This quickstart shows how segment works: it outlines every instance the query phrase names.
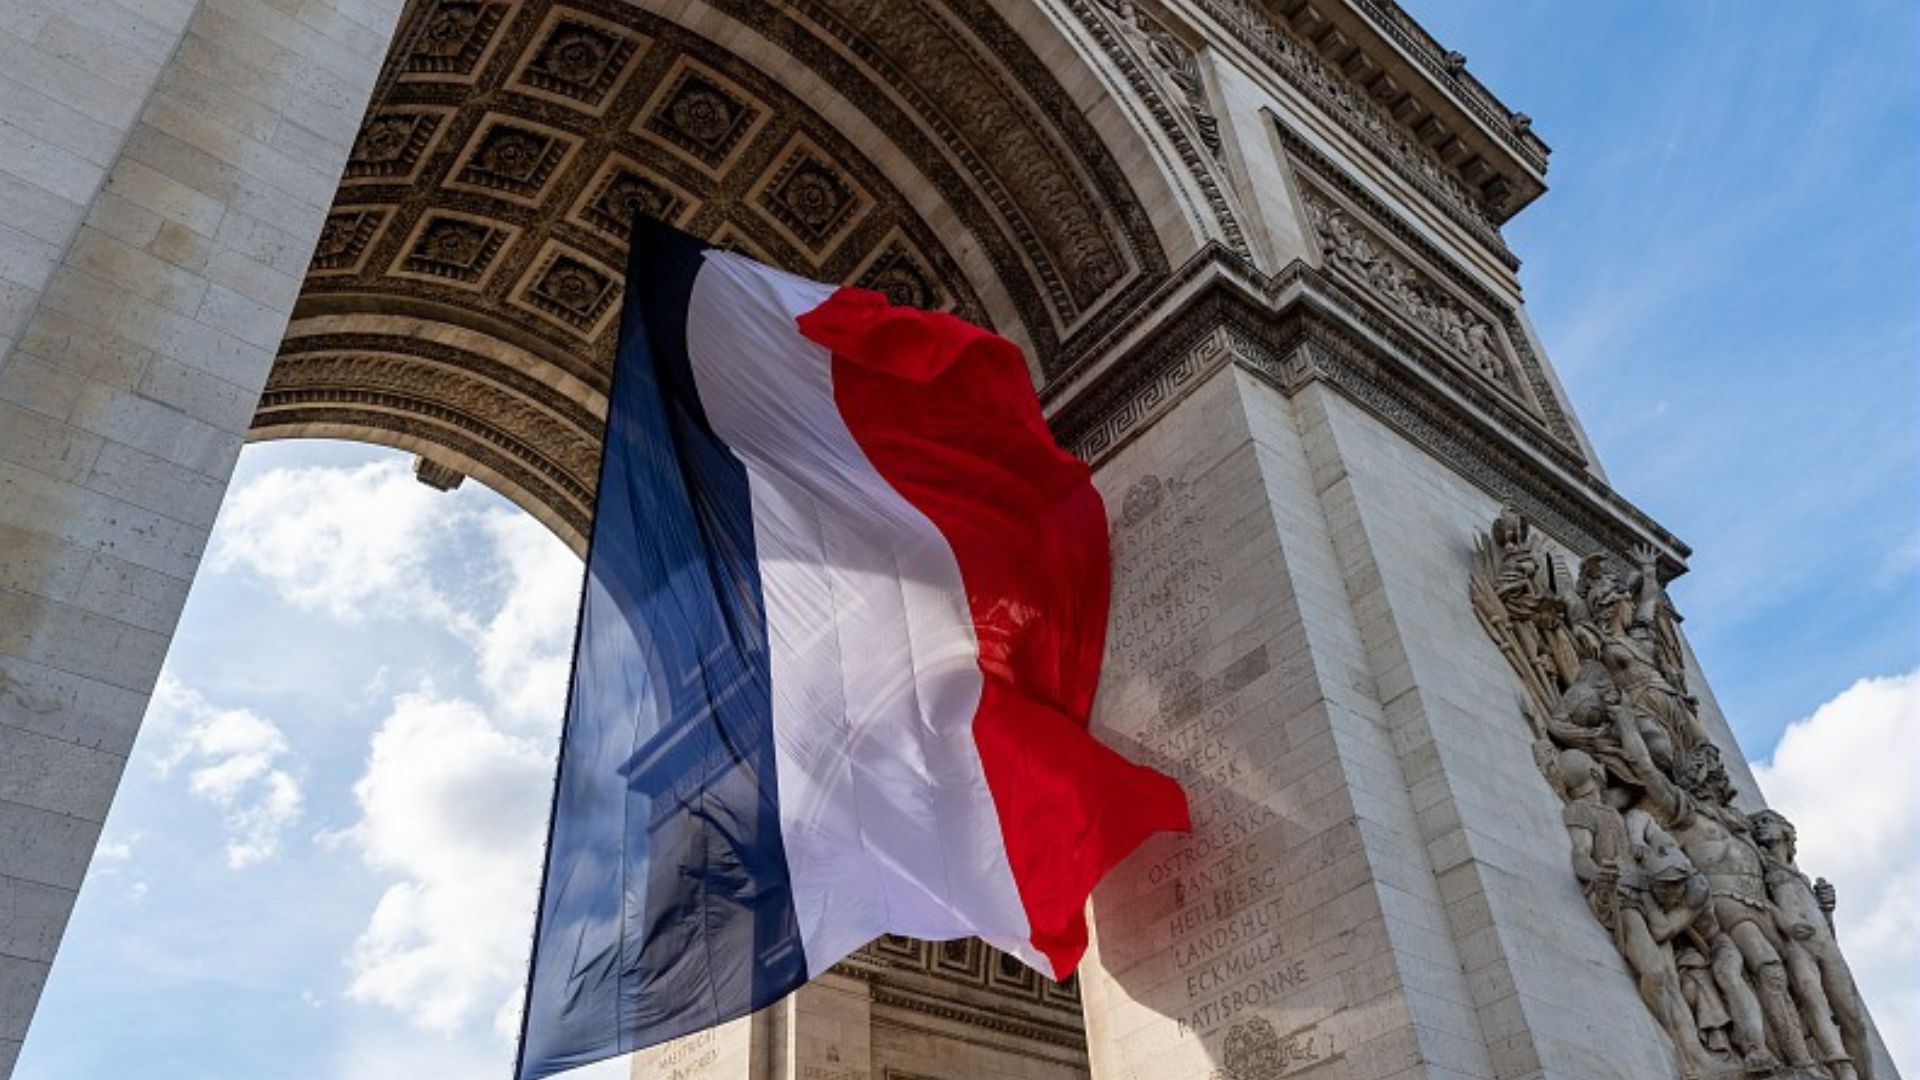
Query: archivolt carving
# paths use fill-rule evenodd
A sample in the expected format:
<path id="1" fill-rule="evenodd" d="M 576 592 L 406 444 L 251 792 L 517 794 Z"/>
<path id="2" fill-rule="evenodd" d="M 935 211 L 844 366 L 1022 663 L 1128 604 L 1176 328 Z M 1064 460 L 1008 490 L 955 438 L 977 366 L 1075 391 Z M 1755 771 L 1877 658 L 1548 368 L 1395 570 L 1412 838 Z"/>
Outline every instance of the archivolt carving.
<path id="1" fill-rule="evenodd" d="M 1745 815 L 1732 805 L 1734 792 L 1688 687 L 1676 616 L 1660 582 L 1652 549 L 1637 549 L 1626 574 L 1604 555 L 1588 555 L 1573 576 L 1521 515 L 1509 508 L 1477 542 L 1469 589 L 1474 611 L 1523 684 L 1536 761 L 1563 801 L 1574 869 L 1596 918 L 1610 931 L 1654 1017 L 1670 1034 L 1686 1077 L 1778 1075 L 1870 1080 L 1872 1060 L 1863 1007 L 1832 935 L 1833 888 L 1808 879 L 1796 866 L 1793 827 L 1774 810 Z"/>
<path id="2" fill-rule="evenodd" d="M 966 46 L 934 5 L 914 0 L 818 0 L 809 5 L 838 23 L 839 35 L 861 40 L 876 62 L 898 72 L 892 83 L 916 97 L 923 115 L 942 117 L 951 132 L 950 145 L 978 153 L 988 167 L 977 178 L 988 181 L 1017 231 L 1026 235 L 1050 256 L 1035 263 L 1062 314 L 1069 319 L 1091 306 L 1128 271 L 1127 259 L 1111 238 L 1098 201 L 1046 133 L 1043 122 L 1018 104 L 1015 93 L 978 53 Z"/>
<path id="3" fill-rule="evenodd" d="M 437 403 L 486 420 L 487 425 L 528 448 L 529 459 L 551 463 L 550 480 L 583 494 L 592 491 L 599 461 L 597 432 L 571 424 L 530 403 L 525 397 L 463 373 L 405 358 L 370 355 L 310 355 L 276 365 L 263 396 L 263 413 L 297 396 L 305 404 L 332 390 L 345 396 L 359 391 L 384 392 L 419 401 Z"/>
<path id="4" fill-rule="evenodd" d="M 592 492 L 558 484 L 554 473 L 529 466 L 537 459 L 528 448 L 463 413 L 432 403 L 397 395 L 368 392 L 334 393 L 300 390 L 269 402 L 263 397 L 263 407 L 254 424 L 255 437 L 268 439 L 286 437 L 289 431 L 299 436 L 351 438 L 414 447 L 424 445 L 441 447 L 482 464 L 506 482 L 505 494 L 524 499 L 541 519 L 563 525 L 562 538 L 583 546 L 591 517 L 586 507 Z"/>
<path id="5" fill-rule="evenodd" d="M 1070 7 L 1103 48 L 1167 136 L 1201 190 L 1229 248 L 1242 255 L 1250 253 L 1235 203 L 1218 167 L 1222 148 L 1218 124 L 1195 54 L 1148 11 L 1131 0 L 1068 0 Z M 1171 84 L 1181 104 L 1171 106 L 1158 84 L 1163 80 Z"/>
<path id="6" fill-rule="evenodd" d="M 1209 99 L 1196 55 L 1154 16 L 1132 0 L 1098 0 L 1114 18 L 1115 23 L 1134 43 L 1137 50 L 1149 60 L 1178 92 L 1185 103 L 1185 110 L 1201 142 L 1216 157 L 1223 151 L 1218 122 Z"/>

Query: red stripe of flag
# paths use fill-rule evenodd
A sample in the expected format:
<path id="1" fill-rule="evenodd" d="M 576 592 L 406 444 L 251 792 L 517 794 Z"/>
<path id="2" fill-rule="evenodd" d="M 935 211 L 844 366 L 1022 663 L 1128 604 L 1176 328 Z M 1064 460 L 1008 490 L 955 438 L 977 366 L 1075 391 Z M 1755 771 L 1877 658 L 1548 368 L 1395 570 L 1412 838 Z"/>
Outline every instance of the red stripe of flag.
<path id="1" fill-rule="evenodd" d="M 1062 978 L 1076 966 L 1087 945 L 1084 904 L 1097 881 L 1152 833 L 1190 827 L 1186 796 L 1171 778 L 1130 762 L 1093 739 L 1086 729 L 1102 661 L 1111 576 L 1105 510 L 1086 465 L 1058 448 L 1047 428 L 1019 350 L 1004 339 L 949 315 L 890 306 L 881 294 L 845 287 L 797 321 L 803 335 L 832 351 L 835 397 L 849 429 L 878 472 L 937 526 L 957 556 L 976 629 L 985 686 L 973 730 L 1034 944 Z"/>

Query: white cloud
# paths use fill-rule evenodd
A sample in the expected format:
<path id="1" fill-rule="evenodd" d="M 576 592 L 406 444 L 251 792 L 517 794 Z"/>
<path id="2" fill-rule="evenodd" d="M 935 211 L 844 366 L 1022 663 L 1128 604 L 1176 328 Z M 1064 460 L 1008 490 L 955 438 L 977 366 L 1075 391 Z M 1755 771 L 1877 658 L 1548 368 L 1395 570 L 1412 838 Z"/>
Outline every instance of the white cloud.
<path id="1" fill-rule="evenodd" d="M 1796 824 L 1801 869 L 1832 881 L 1838 890 L 1837 931 L 1852 970 L 1898 1068 L 1907 1075 L 1920 1075 L 1920 1033 L 1911 1022 L 1920 1015 L 1920 787 L 1916 786 L 1916 765 L 1920 765 L 1920 671 L 1897 676 L 1862 679 L 1785 731 L 1770 760 L 1754 770 L 1768 801 Z"/>
<path id="2" fill-rule="evenodd" d="M 399 460 L 385 460 L 350 469 L 318 467 L 274 469 L 256 477 L 230 498 L 218 527 L 211 562 L 217 571 L 242 569 L 258 577 L 286 602 L 353 625 L 371 616 L 425 621 L 451 633 L 473 650 L 476 673 L 497 719 L 518 726 L 551 727 L 563 702 L 582 575 L 581 561 L 552 532 L 526 513 L 477 508 L 473 501 L 440 493 L 417 482 Z M 375 697 L 387 691 L 389 675 L 384 667 L 366 685 Z"/>
<path id="3" fill-rule="evenodd" d="M 354 792 L 360 814 L 352 827 L 319 835 L 323 846 L 348 848 L 389 882 L 346 956 L 348 999 L 392 1013 L 450 1045 L 479 1039 L 498 1047 L 516 1035 L 557 733 L 564 701 L 583 568 L 570 549 L 530 515 L 496 508 L 466 493 L 450 496 L 425 488 L 397 458 L 354 468 L 281 468 L 262 473 L 229 498 L 209 557 L 214 570 L 250 573 L 285 603 L 351 626 L 375 618 L 403 620 L 449 633 L 470 651 L 472 680 L 446 673 L 471 696 L 443 693 L 429 686 L 404 693 L 386 667 L 361 684 L 367 700 L 392 699 Z M 196 782 L 209 793 L 259 781 L 251 759 L 235 757 Z"/>
<path id="4" fill-rule="evenodd" d="M 507 581 L 504 602 L 487 622 L 475 645 L 479 681 L 493 700 L 496 717 L 520 727 L 554 731 L 565 699 L 582 577 L 582 561 L 561 541 L 529 514 L 488 513 L 483 522 Z"/>
<path id="5" fill-rule="evenodd" d="M 473 703 L 417 693 L 400 696 L 374 740 L 366 773 L 354 789 L 363 817 L 347 834 L 369 865 L 402 878 L 385 891 L 348 957 L 350 998 L 395 1009 L 420 1028 L 450 1034 L 491 1015 L 523 979 L 551 778 L 550 750 L 540 741 L 500 731 Z"/>
<path id="6" fill-rule="evenodd" d="M 136 833 L 125 838 L 103 837 L 96 847 L 88 872 L 90 876 L 110 876 L 119 874 L 132 857 L 141 834 Z"/>
<path id="7" fill-rule="evenodd" d="M 237 869 L 268 859 L 278 851 L 283 834 L 298 819 L 304 799 L 299 782 L 280 764 L 290 748 L 281 729 L 251 710 L 220 708 L 167 672 L 162 673 L 145 722 L 165 740 L 165 748 L 154 767 L 164 777 L 185 766 L 189 792 L 221 809 L 228 865 Z"/>
<path id="8" fill-rule="evenodd" d="M 403 459 L 394 458 L 353 468 L 303 467 L 281 468 L 262 473 L 229 496 L 216 527 L 210 565 L 216 572 L 244 569 L 258 576 L 288 602 L 303 609 L 323 611 L 342 622 L 356 623 L 368 615 L 422 616 L 462 628 L 471 623 L 433 583 L 429 572 L 439 542 L 460 524 L 459 504 L 412 478 Z"/>
<path id="9" fill-rule="evenodd" d="M 394 1009 L 418 1027 L 449 1035 L 483 1019 L 510 1041 L 517 1029 L 500 1027 L 500 1016 L 517 1011 L 549 800 L 554 744 L 568 675 L 582 564 L 569 548 L 528 515 L 493 510 L 463 516 L 446 540 L 471 544 L 477 531 L 487 542 L 487 568 L 499 587 L 498 604 L 483 612 L 472 595 L 441 624 L 468 643 L 486 706 L 426 690 L 398 695 L 373 744 L 366 772 L 355 788 L 362 818 L 346 834 L 369 866 L 400 878 L 385 891 L 349 955 L 350 998 Z M 432 558 L 433 536 L 423 546 Z"/>

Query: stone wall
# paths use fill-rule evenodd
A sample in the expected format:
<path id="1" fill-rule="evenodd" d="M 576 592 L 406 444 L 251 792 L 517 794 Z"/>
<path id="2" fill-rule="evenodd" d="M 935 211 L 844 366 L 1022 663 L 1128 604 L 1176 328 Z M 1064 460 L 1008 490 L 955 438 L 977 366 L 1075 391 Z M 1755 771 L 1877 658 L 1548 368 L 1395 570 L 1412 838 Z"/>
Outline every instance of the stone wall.
<path id="1" fill-rule="evenodd" d="M 1347 594 L 1334 538 L 1343 525 L 1318 511 L 1314 473 L 1302 441 L 1244 371 L 1221 370 L 1096 474 L 1113 516 L 1117 588 L 1108 664 L 1094 723 L 1105 739 L 1180 776 L 1193 799 L 1196 827 L 1190 836 L 1155 839 L 1095 893 L 1096 954 L 1086 977 L 1090 1058 L 1097 1076 L 1265 1078 L 1336 1065 L 1345 1076 L 1388 1077 L 1431 1066 L 1460 1075 L 1491 1076 L 1454 940 L 1437 918 L 1436 884 L 1418 845 L 1413 804 L 1377 700 L 1362 625 Z"/>
<path id="2" fill-rule="evenodd" d="M 0 32 L 0 362 L 0 915 L 0 1077 L 10 1072 L 123 767 L 388 41 L 400 0 L 167 0 L 79 3 L 10 2 Z"/>

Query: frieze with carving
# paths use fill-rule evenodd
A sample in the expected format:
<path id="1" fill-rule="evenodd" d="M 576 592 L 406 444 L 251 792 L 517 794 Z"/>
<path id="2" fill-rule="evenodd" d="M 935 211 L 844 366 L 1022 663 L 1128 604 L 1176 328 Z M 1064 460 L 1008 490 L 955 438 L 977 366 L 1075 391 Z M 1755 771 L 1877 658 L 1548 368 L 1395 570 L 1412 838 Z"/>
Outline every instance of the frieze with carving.
<path id="1" fill-rule="evenodd" d="M 1740 812 L 1718 749 L 1704 731 L 1687 678 L 1676 613 L 1661 583 L 1653 549 L 1637 548 L 1625 569 L 1602 555 L 1589 555 L 1572 574 L 1525 517 L 1508 508 L 1476 542 L 1469 591 L 1473 610 L 1521 683 L 1536 763 L 1562 802 L 1573 870 L 1596 920 L 1612 935 L 1651 1014 L 1672 1039 L 1684 1077 L 1695 1078 L 1750 1076 L 1872 1080 L 1872 1054 L 1864 1008 L 1833 934 L 1834 889 L 1798 869 L 1793 826 L 1776 811 Z"/>
<path id="2" fill-rule="evenodd" d="M 1492 323 L 1389 247 L 1346 212 L 1310 188 L 1303 188 L 1302 195 L 1323 255 L 1331 267 L 1358 282 L 1400 314 L 1431 333 L 1481 376 L 1511 392 L 1513 385 L 1511 365 L 1505 347 Z"/>
<path id="3" fill-rule="evenodd" d="M 1332 68 L 1330 64 L 1269 12 L 1262 0 L 1201 0 L 1202 6 L 1256 47 L 1285 78 L 1307 92 L 1337 120 L 1353 129 L 1389 161 L 1433 191 L 1449 205 L 1470 215 L 1490 228 L 1498 226 L 1498 214 L 1481 193 L 1474 191 L 1450 172 L 1434 151 L 1413 138 L 1370 96 Z"/>

